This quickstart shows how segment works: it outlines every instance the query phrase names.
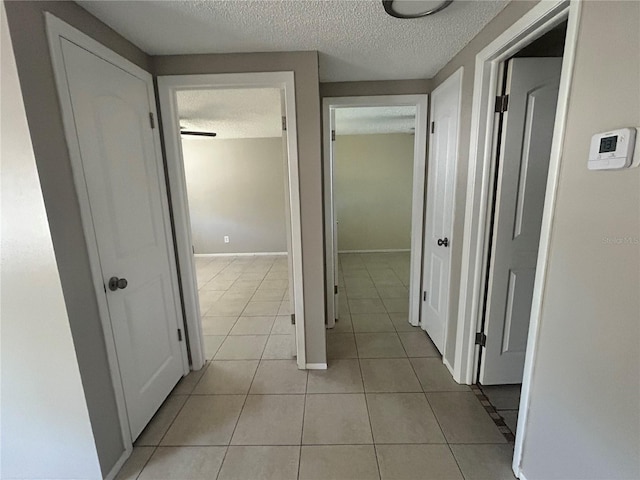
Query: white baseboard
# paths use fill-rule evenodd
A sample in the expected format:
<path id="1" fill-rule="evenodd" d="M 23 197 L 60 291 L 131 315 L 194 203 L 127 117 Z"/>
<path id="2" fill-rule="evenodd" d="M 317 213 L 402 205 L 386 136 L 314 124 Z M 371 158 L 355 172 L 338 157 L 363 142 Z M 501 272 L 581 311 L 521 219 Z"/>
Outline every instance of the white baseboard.
<path id="1" fill-rule="evenodd" d="M 390 253 L 405 252 L 409 252 L 412 250 L 408 249 L 375 249 L 371 250 L 339 250 L 338 253 Z"/>
<path id="2" fill-rule="evenodd" d="M 326 370 L 327 368 L 327 363 L 307 363 L 305 366 L 307 370 Z"/>
<path id="3" fill-rule="evenodd" d="M 241 256 L 286 256 L 288 252 L 254 252 L 252 253 L 224 253 L 202 254 L 194 254 L 194 257 L 199 258 L 203 258 L 212 257 L 210 258 L 218 257 Z"/>

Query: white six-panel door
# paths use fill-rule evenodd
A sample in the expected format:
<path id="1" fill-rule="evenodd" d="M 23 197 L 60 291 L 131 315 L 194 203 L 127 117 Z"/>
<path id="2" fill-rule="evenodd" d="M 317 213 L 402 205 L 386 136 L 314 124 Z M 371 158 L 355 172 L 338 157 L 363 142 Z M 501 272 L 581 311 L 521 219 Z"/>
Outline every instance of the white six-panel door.
<path id="1" fill-rule="evenodd" d="M 459 70 L 436 89 L 431 95 L 431 119 L 432 123 L 428 161 L 428 169 L 423 264 L 423 292 L 421 306 L 421 324 L 440 352 L 444 353 L 445 338 L 450 298 L 450 276 L 455 177 L 457 158 L 462 70 Z"/>
<path id="2" fill-rule="evenodd" d="M 84 185 L 78 184 L 78 188 L 85 188 L 90 206 L 91 223 L 95 236 L 107 302 L 132 439 L 136 438 L 185 372 L 186 350 L 178 338 L 181 321 L 179 302 L 174 286 L 175 273 L 163 169 L 150 119 L 153 84 L 150 76 L 142 78 L 124 70 L 68 40 L 60 38 L 64 67 L 73 116 L 73 134 L 67 133 L 68 138 L 75 138 L 80 154 Z M 113 291 L 110 287 L 110 279 L 115 277 L 123 280 Z"/>
<path id="3" fill-rule="evenodd" d="M 504 115 L 496 191 L 496 201 L 485 320 L 486 345 L 483 352 L 480 370 L 480 382 L 484 384 L 505 384 L 522 382 L 525 355 L 547 178 L 562 62 L 562 58 L 514 58 L 507 65 L 506 92 L 509 96 L 508 108 Z"/>

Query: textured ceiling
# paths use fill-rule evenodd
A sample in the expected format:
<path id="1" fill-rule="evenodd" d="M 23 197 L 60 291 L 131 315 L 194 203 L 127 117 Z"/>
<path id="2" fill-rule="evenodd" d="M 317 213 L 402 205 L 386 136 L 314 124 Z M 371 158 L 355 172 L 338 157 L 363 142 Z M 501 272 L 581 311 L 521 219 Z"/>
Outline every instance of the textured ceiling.
<path id="1" fill-rule="evenodd" d="M 318 50 L 320 54 L 320 80 L 324 82 L 341 81 L 431 78 L 458 52 L 507 4 L 508 0 L 456 0 L 449 7 L 433 16 L 409 20 L 394 19 L 385 13 L 380 0 L 327 0 L 249 1 L 235 0 L 201 1 L 135 1 L 83 0 L 77 2 L 146 52 L 153 55 L 209 53 Z"/>
<path id="2" fill-rule="evenodd" d="M 391 133 L 413 133 L 415 128 L 415 123 L 416 107 L 404 106 L 402 107 L 372 107 L 340 108 L 336 109 L 336 135 L 368 134 Z"/>
<path id="3" fill-rule="evenodd" d="M 215 132 L 218 138 L 253 138 L 276 137 L 282 136 L 281 125 L 281 107 L 280 90 L 271 88 L 260 89 L 190 90 L 177 91 L 178 114 L 181 126 L 188 130 Z"/>

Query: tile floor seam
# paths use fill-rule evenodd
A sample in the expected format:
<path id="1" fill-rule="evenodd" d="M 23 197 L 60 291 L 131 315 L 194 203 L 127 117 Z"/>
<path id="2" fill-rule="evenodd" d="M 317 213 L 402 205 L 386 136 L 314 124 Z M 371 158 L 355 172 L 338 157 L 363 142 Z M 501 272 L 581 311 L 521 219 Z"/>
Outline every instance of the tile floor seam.
<path id="1" fill-rule="evenodd" d="M 151 460 L 151 459 L 158 449 L 158 446 L 153 446 L 153 450 L 138 473 L 135 478 L 135 480 L 138 480 L 140 476 Z M 133 454 L 133 449 L 132 452 L 129 457 L 130 459 Z M 116 480 L 119 473 L 119 471 L 115 478 L 116 478 Z"/>
<path id="2" fill-rule="evenodd" d="M 234 435 L 243 412 L 249 396 L 249 392 L 252 386 L 260 364 L 260 359 L 255 369 L 241 408 L 239 413 L 236 419 L 233 430 L 229 438 L 223 458 L 220 467 L 216 476 L 216 480 L 218 479 L 222 470 L 226 456 L 233 440 Z"/>
<path id="3" fill-rule="evenodd" d="M 371 418 L 366 391 L 366 387 L 364 381 L 364 376 L 362 370 L 361 358 L 357 358 L 361 377 L 363 385 L 363 391 L 362 395 L 364 396 L 366 411 L 367 409 L 367 416 L 370 429 L 372 442 L 374 450 L 374 454 L 376 461 L 377 470 L 379 479 L 381 479 L 381 474 L 380 467 L 378 459 L 376 446 L 376 442 L 373 430 Z M 356 352 L 358 355 L 357 345 L 356 341 Z"/>

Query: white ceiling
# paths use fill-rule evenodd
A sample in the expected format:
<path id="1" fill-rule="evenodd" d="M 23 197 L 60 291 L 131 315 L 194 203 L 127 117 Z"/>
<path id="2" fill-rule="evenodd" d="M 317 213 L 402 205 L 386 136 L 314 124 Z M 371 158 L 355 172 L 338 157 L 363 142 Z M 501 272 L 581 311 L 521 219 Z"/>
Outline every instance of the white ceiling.
<path id="1" fill-rule="evenodd" d="M 397 107 L 372 107 L 340 108 L 336 109 L 336 135 L 368 134 L 391 133 L 413 133 L 415 128 L 415 122 L 416 108 L 409 106 Z"/>
<path id="2" fill-rule="evenodd" d="M 507 4 L 509 0 L 455 0 L 449 7 L 433 16 L 408 20 L 395 19 L 384 13 L 381 0 L 288 0 L 284 1 L 264 0 L 198 0 L 138 1 L 82 0 L 77 2 L 150 55 L 318 50 L 320 54 L 320 80 L 324 82 L 431 78 L 485 26 Z"/>
<path id="3" fill-rule="evenodd" d="M 188 130 L 215 132 L 218 138 L 226 139 L 235 138 L 254 138 L 277 137 L 282 136 L 281 123 L 281 107 L 280 90 L 272 88 L 260 88 L 262 89 L 186 90 L 177 92 L 178 113 L 181 126 Z M 185 137 L 185 139 L 198 137 Z"/>

